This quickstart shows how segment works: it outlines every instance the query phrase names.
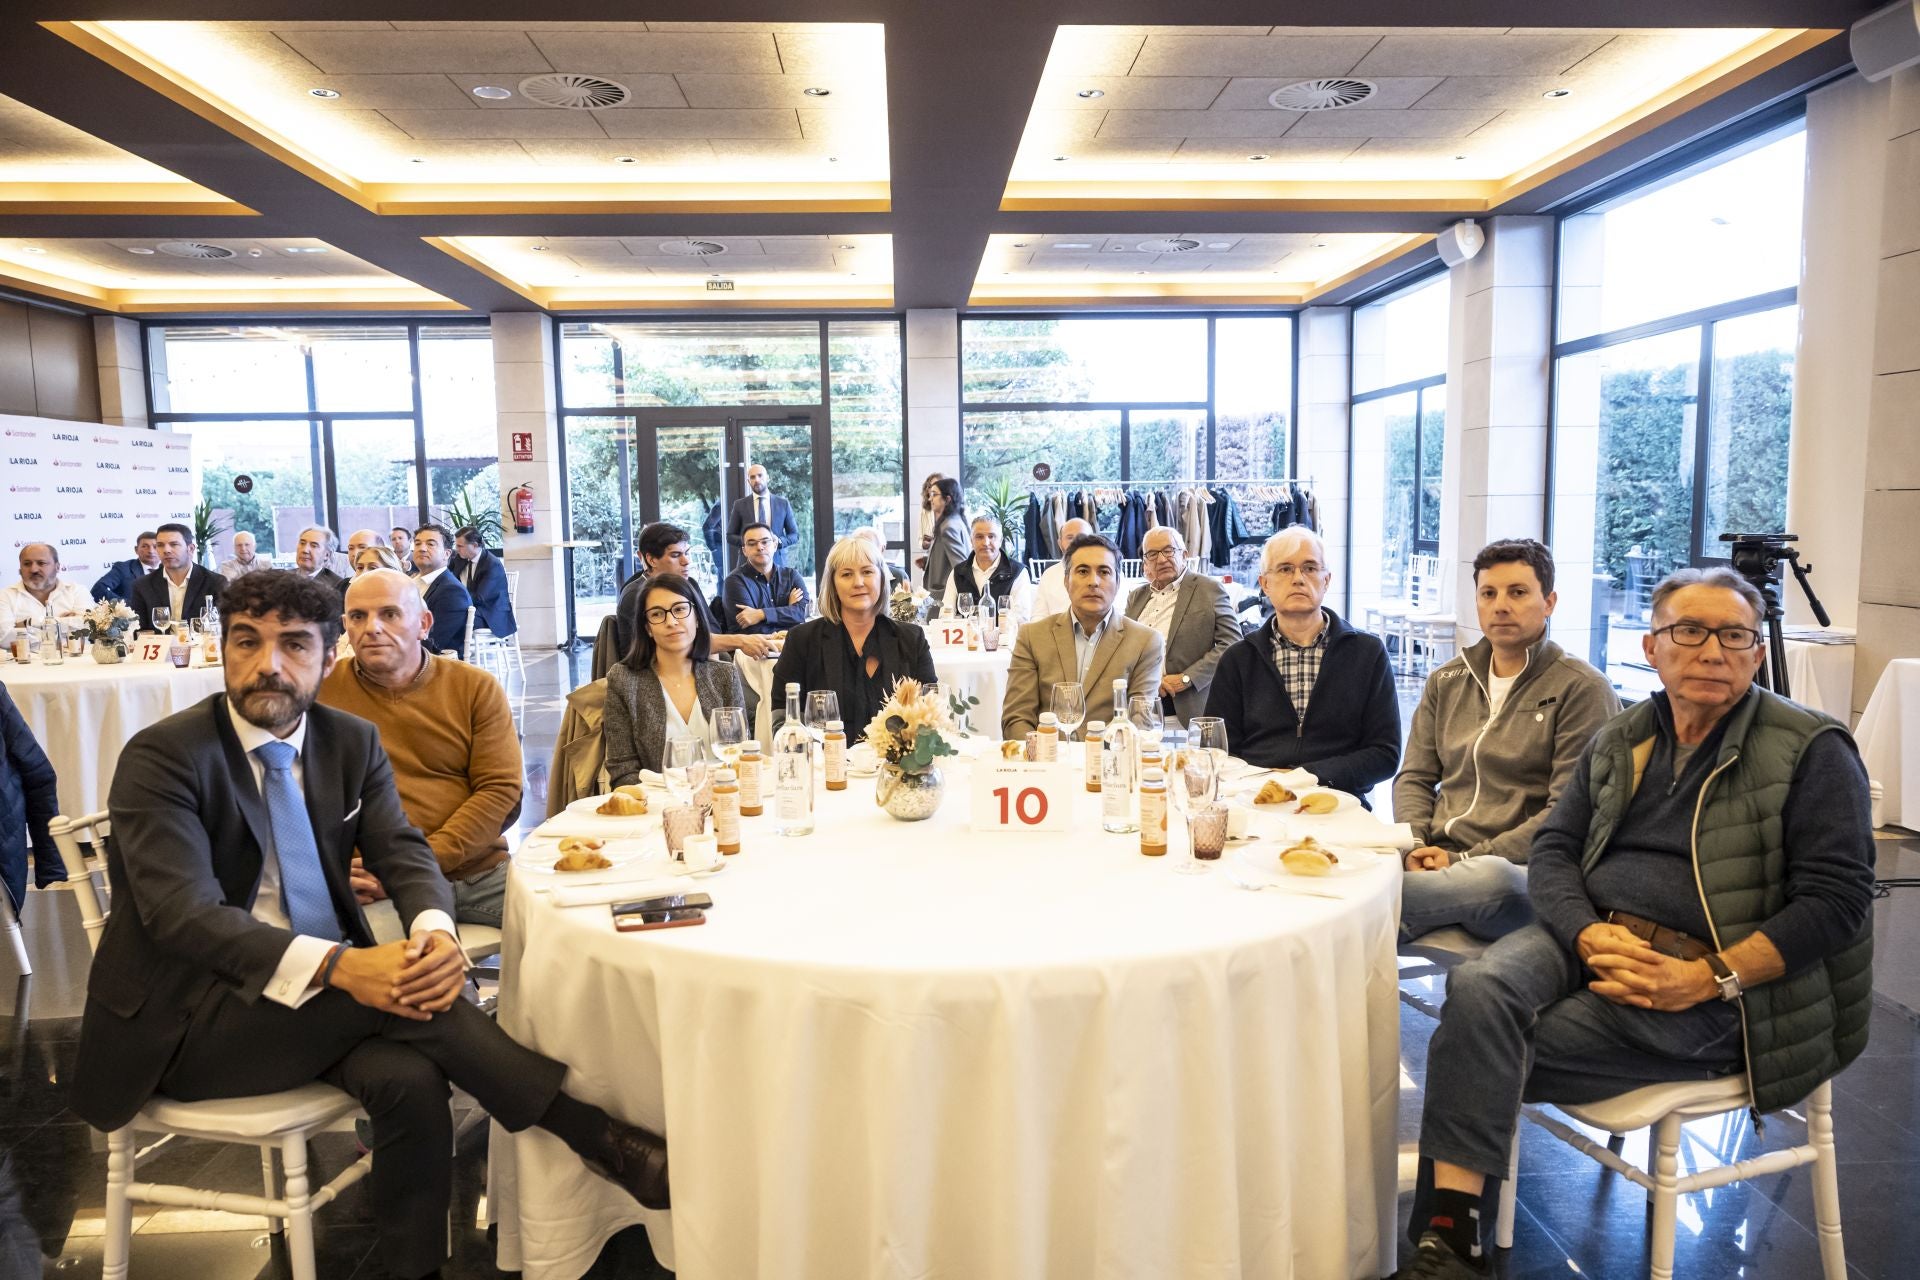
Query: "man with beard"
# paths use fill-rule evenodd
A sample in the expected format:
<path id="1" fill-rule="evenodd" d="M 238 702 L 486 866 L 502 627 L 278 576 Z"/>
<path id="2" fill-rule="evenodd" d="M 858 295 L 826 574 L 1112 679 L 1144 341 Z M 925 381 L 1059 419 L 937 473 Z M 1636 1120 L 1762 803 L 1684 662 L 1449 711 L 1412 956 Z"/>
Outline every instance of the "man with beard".
<path id="1" fill-rule="evenodd" d="M 19 556 L 20 579 L 0 596 L 0 645 L 10 644 L 13 628 L 42 625 L 49 609 L 60 623 L 63 635 L 77 625 L 79 618 L 93 603 L 85 590 L 60 580 L 60 563 L 57 549 L 51 543 L 33 542 L 22 545 Z"/>
<path id="2" fill-rule="evenodd" d="M 750 493 L 734 502 L 729 516 L 726 537 L 736 564 L 744 558 L 743 541 L 747 526 L 754 524 L 764 525 L 772 530 L 781 548 L 793 545 L 800 533 L 788 499 L 770 491 L 767 468 L 756 463 L 748 468 L 746 477 Z M 784 551 L 776 550 L 775 564 L 785 565 Z"/>
<path id="3" fill-rule="evenodd" d="M 566 1065 L 523 1048 L 462 995 L 464 964 L 451 919 L 455 901 L 427 843 L 404 814 L 374 725 L 314 701 L 332 666 L 341 623 L 338 593 L 296 572 L 264 571 L 244 577 L 221 600 L 224 691 L 135 735 L 119 759 L 109 800 L 116 838 L 109 866 L 114 904 L 94 962 L 69 1101 L 76 1113 L 104 1132 L 122 1129 L 155 1096 L 187 1101 L 256 1095 L 324 1080 L 359 1099 L 373 1126 L 372 1205 L 385 1264 L 395 1277 L 435 1276 L 446 1255 L 452 1148 L 448 1082 L 465 1089 L 510 1132 L 539 1124 L 650 1208 L 668 1206 L 665 1142 L 561 1091 Z M 409 938 L 377 946 L 354 899 L 349 869 L 356 849 L 392 897 Z"/>

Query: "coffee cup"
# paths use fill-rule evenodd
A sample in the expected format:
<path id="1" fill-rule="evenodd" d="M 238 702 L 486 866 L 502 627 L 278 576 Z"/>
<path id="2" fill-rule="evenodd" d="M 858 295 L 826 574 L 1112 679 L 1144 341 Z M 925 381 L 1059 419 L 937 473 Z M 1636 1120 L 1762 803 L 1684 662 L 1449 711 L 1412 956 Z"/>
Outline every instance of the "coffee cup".
<path id="1" fill-rule="evenodd" d="M 848 767 L 853 773 L 866 774 L 875 772 L 877 768 L 877 754 L 872 745 L 864 741 L 854 744 L 848 751 Z"/>
<path id="2" fill-rule="evenodd" d="M 1248 832 L 1250 817 L 1249 809 L 1236 805 L 1228 805 L 1226 809 L 1228 838 L 1236 840 L 1245 838 Z"/>
<path id="3" fill-rule="evenodd" d="M 713 869 L 721 864 L 721 855 L 717 846 L 717 837 L 712 834 L 701 833 L 688 835 L 682 841 L 680 870 L 688 874 L 692 874 Z"/>

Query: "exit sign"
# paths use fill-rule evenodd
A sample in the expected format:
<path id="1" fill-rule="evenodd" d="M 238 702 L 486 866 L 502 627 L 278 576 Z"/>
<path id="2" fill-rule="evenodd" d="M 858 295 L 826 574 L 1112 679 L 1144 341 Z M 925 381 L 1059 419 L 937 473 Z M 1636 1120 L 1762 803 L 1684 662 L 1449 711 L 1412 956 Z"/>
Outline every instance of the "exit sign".
<path id="1" fill-rule="evenodd" d="M 718 292 L 734 290 L 734 282 L 730 280 L 707 280 L 706 285 L 706 290 Z"/>

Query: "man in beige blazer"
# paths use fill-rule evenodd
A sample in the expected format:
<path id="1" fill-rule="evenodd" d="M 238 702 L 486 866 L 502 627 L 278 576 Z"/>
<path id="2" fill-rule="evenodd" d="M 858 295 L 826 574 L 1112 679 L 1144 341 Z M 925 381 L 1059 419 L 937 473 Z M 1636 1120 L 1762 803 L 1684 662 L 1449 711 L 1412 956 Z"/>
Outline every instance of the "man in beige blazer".
<path id="1" fill-rule="evenodd" d="M 1067 611 L 1037 619 L 1020 628 L 1011 660 L 1001 728 L 1004 739 L 1019 740 L 1037 726 L 1040 714 L 1050 708 L 1055 683 L 1077 681 L 1084 690 L 1088 719 L 1109 717 L 1112 680 L 1126 679 L 1129 696 L 1158 696 L 1165 645 L 1156 630 L 1128 619 L 1114 608 L 1120 584 L 1120 555 L 1113 541 L 1101 535 L 1089 533 L 1070 544 L 1064 561 L 1069 602 Z"/>
<path id="2" fill-rule="evenodd" d="M 1207 692 L 1215 668 L 1223 654 L 1243 636 L 1226 588 L 1201 572 L 1189 572 L 1184 539 L 1178 530 L 1164 525 L 1148 532 L 1142 542 L 1144 571 L 1148 582 L 1131 592 L 1125 606 L 1126 617 L 1152 627 L 1166 642 L 1165 670 L 1159 685 L 1163 710 L 1169 714 L 1169 723 L 1181 723 L 1204 713 Z"/>

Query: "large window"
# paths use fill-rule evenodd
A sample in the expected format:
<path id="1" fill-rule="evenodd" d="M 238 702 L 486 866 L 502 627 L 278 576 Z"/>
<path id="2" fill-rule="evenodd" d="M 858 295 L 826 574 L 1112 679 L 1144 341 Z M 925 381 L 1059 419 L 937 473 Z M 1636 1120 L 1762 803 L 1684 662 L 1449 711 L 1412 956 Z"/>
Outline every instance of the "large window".
<path id="1" fill-rule="evenodd" d="M 199 497 L 211 506 L 221 534 L 210 545 L 216 559 L 229 554 L 231 532 L 252 532 L 260 554 L 289 565 L 300 528 L 325 523 L 343 537 L 356 528 L 413 527 L 427 519 L 457 522 L 463 513 L 500 510 L 493 365 L 489 330 L 485 322 L 311 322 L 284 324 L 155 324 L 146 330 L 153 418 L 194 436 Z"/>
<path id="2" fill-rule="evenodd" d="M 1444 273 L 1356 309 L 1353 316 L 1352 497 L 1352 543 L 1346 568 L 1348 608 L 1356 614 L 1381 600 L 1405 599 L 1410 593 L 1412 556 L 1438 553 L 1447 396 L 1446 371 L 1449 334 L 1450 281 Z"/>
<path id="3" fill-rule="evenodd" d="M 1562 221 L 1554 405 L 1553 538 L 1560 574 L 1555 636 L 1629 689 L 1652 689 L 1656 682 L 1641 653 L 1653 584 L 1675 567 L 1723 561 L 1723 532 L 1778 531 L 1784 528 L 1801 238 L 1805 130 L 1797 120 Z"/>
<path id="4" fill-rule="evenodd" d="M 1269 532 L 1274 483 L 1290 477 L 1294 390 L 1294 325 L 1291 315 L 977 318 L 962 320 L 962 481 L 969 509 L 1001 512 L 1013 554 L 1024 555 L 1021 519 L 1028 497 L 1070 486 L 1172 485 L 1210 481 L 1232 493 L 1252 536 Z M 1113 533 L 1121 505 L 1112 499 L 1101 503 L 1102 530 Z"/>
<path id="5" fill-rule="evenodd" d="M 586 635 L 613 606 L 619 584 L 637 563 L 634 545 L 639 530 L 656 519 L 678 524 L 690 531 L 696 578 L 712 593 L 738 558 L 725 533 L 731 505 L 745 495 L 748 468 L 765 466 L 771 492 L 788 500 L 798 532 L 780 551 L 787 563 L 811 578 L 833 540 L 863 526 L 877 527 L 900 562 L 905 555 L 902 363 L 902 329 L 899 319 L 648 320 L 607 318 L 560 325 L 561 409 L 567 464 L 568 528 L 572 539 L 599 544 L 574 556 L 575 627 Z"/>

